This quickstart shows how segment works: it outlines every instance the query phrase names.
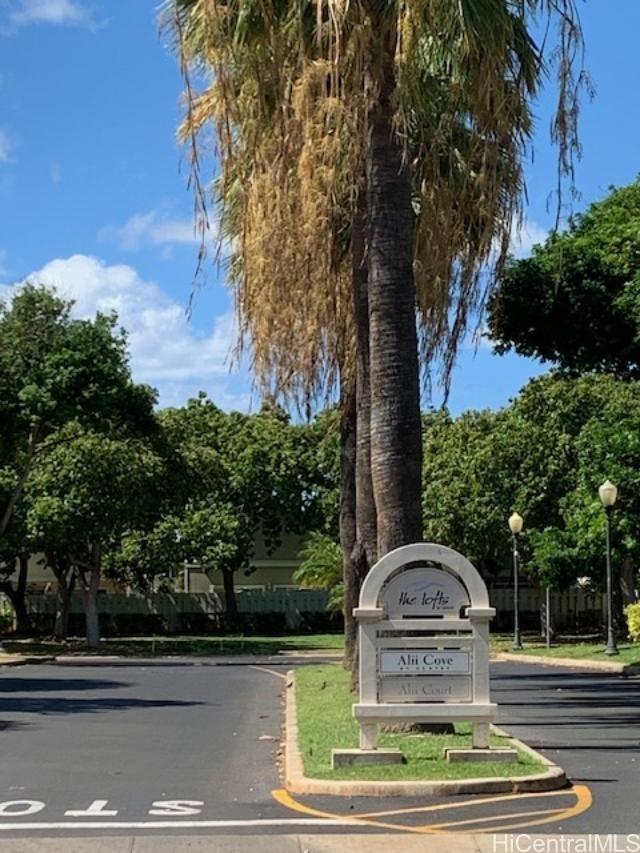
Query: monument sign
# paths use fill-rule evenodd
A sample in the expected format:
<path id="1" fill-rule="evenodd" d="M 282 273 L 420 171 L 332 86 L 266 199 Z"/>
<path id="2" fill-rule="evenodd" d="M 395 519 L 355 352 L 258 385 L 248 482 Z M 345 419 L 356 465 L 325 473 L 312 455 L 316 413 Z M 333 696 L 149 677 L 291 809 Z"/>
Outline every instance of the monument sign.
<path id="1" fill-rule="evenodd" d="M 497 707 L 489 701 L 489 621 L 496 612 L 490 606 L 486 587 L 479 573 L 465 557 L 449 548 L 435 544 L 419 543 L 394 550 L 381 559 L 371 570 L 363 583 L 358 607 L 353 611 L 358 622 L 360 696 L 352 711 L 360 727 L 360 751 L 377 751 L 378 724 L 471 721 L 473 748 L 488 749 L 490 726 Z"/>

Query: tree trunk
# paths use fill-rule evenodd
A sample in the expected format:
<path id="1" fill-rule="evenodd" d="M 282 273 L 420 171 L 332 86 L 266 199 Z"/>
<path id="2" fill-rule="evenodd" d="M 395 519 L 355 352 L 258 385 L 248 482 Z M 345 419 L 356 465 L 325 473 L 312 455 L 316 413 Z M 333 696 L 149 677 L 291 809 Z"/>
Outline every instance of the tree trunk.
<path id="1" fill-rule="evenodd" d="M 344 624 L 345 644 L 344 667 L 350 669 L 356 645 L 357 628 L 352 609 L 358 605 L 359 588 L 354 560 L 356 537 L 356 482 L 355 475 L 356 453 L 356 395 L 353 381 L 344 377 L 341 388 L 340 457 L 340 500 L 339 531 L 343 560 L 344 602 Z"/>
<path id="2" fill-rule="evenodd" d="M 28 555 L 20 555 L 18 559 L 18 577 L 15 588 L 12 581 L 8 578 L 0 583 L 0 592 L 4 593 L 8 598 L 14 610 L 15 618 L 15 633 L 21 635 L 28 635 L 32 633 L 33 629 L 32 624 L 26 606 L 25 598 L 26 594 L 26 587 L 28 572 Z"/>
<path id="3" fill-rule="evenodd" d="M 64 586 L 59 584 L 56 595 L 56 610 L 54 626 L 54 638 L 57 640 L 66 640 L 69 632 L 69 613 L 73 588 L 72 586 Z"/>
<path id="4" fill-rule="evenodd" d="M 26 606 L 26 591 L 28 574 L 29 560 L 28 555 L 22 554 L 19 557 L 19 574 L 14 597 L 10 597 L 16 616 L 16 632 L 19 634 L 30 634 L 33 630 L 31 622 Z"/>
<path id="5" fill-rule="evenodd" d="M 539 608 L 540 630 L 540 635 L 542 639 L 546 639 L 547 629 L 547 615 L 546 590 L 543 589 Z M 555 627 L 553 619 L 553 607 L 552 604 L 549 608 L 549 634 L 550 640 L 553 640 L 555 633 Z"/>
<path id="6" fill-rule="evenodd" d="M 367 573 L 377 559 L 377 517 L 373 488 L 371 464 L 371 400 L 368 278 L 365 251 L 365 211 L 364 198 L 361 194 L 358 206 L 358 222 L 354 226 L 354 262 L 355 318 L 357 347 L 356 362 L 357 373 L 356 378 L 356 530 L 357 546 L 360 550 L 358 591 Z"/>
<path id="7" fill-rule="evenodd" d="M 422 440 L 419 401 L 419 381 L 413 264 L 413 216 L 411 202 L 410 172 L 393 127 L 394 112 L 391 97 L 395 83 L 393 63 L 395 40 L 394 34 L 385 39 L 377 100 L 369 115 L 370 135 L 367 163 L 368 223 L 368 283 L 370 330 L 371 436 L 371 462 L 373 489 L 377 514 L 378 555 L 382 556 L 396 547 L 422 540 L 421 485 Z"/>
<path id="8" fill-rule="evenodd" d="M 357 606 L 361 586 L 368 572 L 377 559 L 377 523 L 371 471 L 371 409 L 369 335 L 368 282 L 365 242 L 366 196 L 360 192 L 352 229 L 354 310 L 356 333 L 356 452 L 355 475 L 356 509 L 356 540 L 351 562 L 353 574 L 351 594 L 353 601 L 353 606 Z M 354 645 L 351 657 L 351 684 L 353 690 L 357 689 L 359 656 L 357 643 L 354 634 Z"/>
<path id="9" fill-rule="evenodd" d="M 635 574 L 633 561 L 628 557 L 624 557 L 621 563 L 619 578 L 620 595 L 623 608 L 637 600 L 637 590 L 635 587 Z"/>
<path id="10" fill-rule="evenodd" d="M 89 579 L 84 588 L 84 596 L 86 631 L 86 641 L 88 649 L 98 649 L 100 642 L 100 634 L 99 619 L 97 597 L 100 584 L 101 570 L 101 558 L 100 547 L 97 545 L 93 545 L 91 551 L 91 563 L 89 569 Z"/>
<path id="11" fill-rule="evenodd" d="M 76 581 L 76 571 L 67 558 L 48 554 L 47 561 L 53 572 L 57 582 L 56 605 L 56 611 L 53 636 L 57 640 L 66 640 L 69 632 L 69 614 L 72 596 Z"/>
<path id="12" fill-rule="evenodd" d="M 29 432 L 27 453 L 24 467 L 20 475 L 16 486 L 11 494 L 7 503 L 0 516 L 0 536 L 4 536 L 17 506 L 19 500 L 22 495 L 27 480 L 32 468 L 40 433 L 40 429 L 38 425 L 32 425 Z"/>
<path id="13" fill-rule="evenodd" d="M 239 628 L 239 615 L 237 607 L 237 603 L 234 580 L 234 571 L 231 569 L 222 569 L 224 595 L 225 597 L 225 613 L 228 630 L 235 633 Z"/>

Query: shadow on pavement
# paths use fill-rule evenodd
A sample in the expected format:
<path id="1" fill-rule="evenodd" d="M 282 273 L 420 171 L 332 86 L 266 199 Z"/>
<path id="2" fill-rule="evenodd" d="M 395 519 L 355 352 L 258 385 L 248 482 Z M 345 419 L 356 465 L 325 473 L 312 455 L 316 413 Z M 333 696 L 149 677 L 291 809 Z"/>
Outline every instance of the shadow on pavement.
<path id="1" fill-rule="evenodd" d="M 53 691 L 60 692 L 111 689 L 133 686 L 130 682 L 124 682 L 120 681 L 82 678 L 38 678 L 0 677 L 0 693 L 25 692 L 38 692 Z"/>
<path id="2" fill-rule="evenodd" d="M 15 714 L 20 713 L 49 714 L 81 714 L 123 710 L 180 707 L 190 707 L 207 704 L 199 701 L 187 701 L 167 699 L 159 699 L 155 700 L 147 699 L 106 697 L 96 698 L 69 699 L 56 697 L 28 697 L 4 698 L 0 697 L 0 712 Z"/>

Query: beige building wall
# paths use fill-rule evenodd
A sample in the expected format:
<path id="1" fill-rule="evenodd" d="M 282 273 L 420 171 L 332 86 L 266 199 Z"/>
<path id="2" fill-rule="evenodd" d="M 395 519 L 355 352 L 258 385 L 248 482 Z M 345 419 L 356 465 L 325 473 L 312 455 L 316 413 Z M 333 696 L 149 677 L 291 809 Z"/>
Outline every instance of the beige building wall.
<path id="1" fill-rule="evenodd" d="M 303 539 L 290 533 L 283 537 L 281 544 L 272 554 L 268 554 L 263 537 L 259 536 L 256 541 L 253 559 L 250 564 L 251 571 L 247 575 L 243 569 L 236 576 L 236 588 L 241 589 L 258 589 L 299 588 L 293 583 L 292 575 L 301 562 L 299 554 L 303 546 Z M 222 580 L 219 572 L 214 572 L 211 578 L 195 566 L 179 567 L 177 571 L 178 587 L 193 592 L 209 592 L 212 587 L 217 590 L 222 588 Z M 51 570 L 45 567 L 43 555 L 34 555 L 29 560 L 28 591 L 38 593 L 48 589 L 54 592 L 57 588 L 57 582 Z M 100 589 L 109 590 L 114 589 L 113 584 L 103 577 Z"/>

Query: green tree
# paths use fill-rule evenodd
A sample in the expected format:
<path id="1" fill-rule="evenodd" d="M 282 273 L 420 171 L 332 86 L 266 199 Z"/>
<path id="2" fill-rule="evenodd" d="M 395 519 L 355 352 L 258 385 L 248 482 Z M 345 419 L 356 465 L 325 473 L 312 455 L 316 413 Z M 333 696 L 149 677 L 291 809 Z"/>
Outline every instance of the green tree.
<path id="1" fill-rule="evenodd" d="M 124 421 L 142 426 L 150 421 L 153 396 L 150 388 L 132 383 L 129 371 L 124 333 L 116 328 L 116 316 L 97 315 L 94 320 L 76 320 L 71 315 L 73 304 L 61 299 L 47 289 L 29 284 L 20 289 L 11 301 L 0 303 L 0 462 L 0 537 L 4 536 L 37 458 L 55 442 L 70 440 L 69 432 L 53 435 L 70 420 L 104 431 Z"/>
<path id="2" fill-rule="evenodd" d="M 423 475 L 423 508 L 426 540 L 447 545 L 467 555 L 490 583 L 496 574 L 508 565 L 509 555 L 506 519 L 511 511 L 517 477 L 510 467 L 505 439 L 511 441 L 512 437 L 505 423 L 508 419 L 508 412 L 466 412 L 454 420 L 445 412 L 433 413 L 424 417 L 425 465 Z"/>
<path id="3" fill-rule="evenodd" d="M 575 583 L 577 577 L 591 575 L 597 585 L 603 580 L 604 518 L 596 487 L 608 476 L 620 484 L 621 496 L 616 515 L 616 558 L 625 602 L 633 598 L 633 576 L 639 562 L 637 517 L 639 498 L 637 444 L 640 433 L 640 399 L 637 384 L 605 375 L 588 375 L 578 378 L 550 374 L 530 382 L 510 406 L 498 412 L 468 412 L 453 420 L 444 412 L 425 417 L 425 459 L 435 460 L 425 466 L 423 497 L 427 537 L 462 549 L 479 567 L 489 581 L 494 573 L 509 567 L 509 536 L 506 519 L 514 509 L 522 514 L 526 524 L 519 543 L 525 566 L 541 584 L 560 589 Z"/>
<path id="4" fill-rule="evenodd" d="M 267 406 L 257 415 L 225 414 L 203 395 L 181 408 L 162 411 L 160 419 L 168 441 L 180 459 L 181 481 L 176 481 L 176 492 L 182 495 L 182 504 L 176 512 L 179 547 L 186 558 L 198 561 L 209 571 L 220 571 L 222 575 L 228 621 L 231 628 L 239 627 L 234 582 L 235 574 L 242 569 L 248 570 L 257 535 L 263 536 L 268 551 L 273 551 L 278 545 L 284 530 L 302 534 L 321 523 L 320 495 L 326 492 L 314 469 L 313 432 L 309 427 L 291 424 L 287 416 L 277 407 Z"/>
<path id="5" fill-rule="evenodd" d="M 59 440 L 42 453 L 28 480 L 27 523 L 31 539 L 36 547 L 45 553 L 59 580 L 59 572 L 71 572 L 73 580 L 69 579 L 61 592 L 63 596 L 73 581 L 83 590 L 86 623 L 86 639 L 89 648 L 97 648 L 100 637 L 97 603 L 105 552 L 118 546 L 126 531 L 141 525 L 148 516 L 153 503 L 149 498 L 162 472 L 161 461 L 147 441 L 124 435 L 105 435 L 85 430 L 76 422 L 70 422 L 56 435 Z"/>
<path id="6" fill-rule="evenodd" d="M 566 232 L 553 234 L 541 245 L 534 247 L 532 257 L 512 262 L 506 270 L 489 305 L 489 331 L 497 351 L 502 353 L 512 349 L 518 353 L 551 362 L 570 372 L 605 371 L 624 377 L 638 377 L 640 373 L 640 179 L 628 186 L 612 190 L 605 199 L 591 205 L 585 213 L 572 219 Z"/>
<path id="7" fill-rule="evenodd" d="M 25 520 L 25 488 L 41 459 L 60 445 L 73 441 L 75 433 L 66 427 L 73 422 L 79 431 L 90 429 L 106 434 L 115 429 L 150 430 L 153 423 L 151 389 L 132 383 L 129 369 L 125 334 L 117 328 L 115 315 L 97 315 L 94 320 L 77 320 L 72 315 L 73 304 L 42 287 L 27 283 L 11 299 L 0 303 L 0 516 L 0 553 L 5 555 L 3 575 L 7 593 L 19 612 L 18 623 L 27 628 L 24 600 L 28 556 L 31 546 Z M 65 601 L 73 584 L 74 573 L 62 557 L 57 572 Z M 9 579 L 11 565 L 20 564 L 16 585 Z"/>

